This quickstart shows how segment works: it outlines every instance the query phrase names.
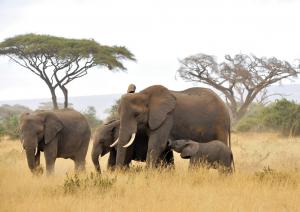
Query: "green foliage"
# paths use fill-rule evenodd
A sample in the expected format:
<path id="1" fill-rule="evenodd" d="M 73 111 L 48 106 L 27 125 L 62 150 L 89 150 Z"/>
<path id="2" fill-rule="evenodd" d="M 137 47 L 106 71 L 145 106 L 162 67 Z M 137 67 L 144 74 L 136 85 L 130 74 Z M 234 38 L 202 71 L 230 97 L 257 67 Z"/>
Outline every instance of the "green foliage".
<path id="1" fill-rule="evenodd" d="M 0 136 L 8 136 L 13 139 L 15 139 L 19 137 L 19 128 L 18 119 L 21 114 L 25 112 L 29 112 L 32 111 L 28 108 L 24 106 L 20 105 L 16 105 L 12 106 L 8 105 L 2 105 L 0 108 Z"/>
<path id="2" fill-rule="evenodd" d="M 11 138 L 13 139 L 17 139 L 19 136 L 19 131 L 18 116 L 14 114 L 8 117 L 3 121 L 2 126 L 3 127 L 5 131 L 5 135 L 7 135 Z"/>
<path id="3" fill-rule="evenodd" d="M 300 105 L 292 101 L 285 99 L 280 99 L 282 100 L 277 100 L 273 103 L 265 107 L 257 105 L 251 107 L 248 113 L 235 125 L 235 129 L 242 132 L 247 131 L 263 131 L 271 130 L 279 132 L 283 135 L 296 136 L 300 135 Z"/>
<path id="4" fill-rule="evenodd" d="M 35 57 L 40 55 L 44 55 L 47 57 L 54 57 L 60 60 L 68 60 L 71 58 L 75 58 L 79 57 L 86 58 L 93 58 L 93 62 L 97 65 L 103 65 L 111 69 L 119 68 L 123 70 L 126 69 L 120 61 L 120 60 L 124 59 L 135 60 L 134 55 L 128 50 L 124 47 L 120 46 L 109 46 L 101 45 L 94 40 L 82 39 L 71 39 L 47 35 L 31 34 L 33 33 L 29 34 L 20 35 L 10 38 L 8 38 L 1 43 L 0 44 L 0 55 L 12 55 L 24 57 L 26 56 L 31 57 Z"/>
<path id="5" fill-rule="evenodd" d="M 18 104 L 11 106 L 13 105 L 10 105 L 4 104 L 0 106 L 0 121 L 12 115 L 19 115 L 25 112 L 30 112 L 31 110 L 27 107 L 22 105 L 18 105 Z"/>
<path id="6" fill-rule="evenodd" d="M 252 104 L 249 108 L 248 112 L 246 113 L 244 117 L 243 117 L 235 124 L 234 129 L 240 132 L 255 131 L 259 131 L 263 130 L 263 127 L 261 123 L 260 116 L 261 115 L 259 115 L 264 108 L 264 106 L 260 104 Z"/>
<path id="7" fill-rule="evenodd" d="M 112 187 L 116 182 L 116 177 L 112 178 L 104 177 L 101 174 L 97 173 L 91 173 L 88 175 L 83 176 L 85 177 L 79 177 L 76 173 L 72 176 L 67 175 L 64 181 L 63 189 L 66 194 L 73 194 L 77 192 L 77 191 L 89 189 L 96 189 L 100 191 L 103 195 L 105 190 L 106 191 L 112 188 Z"/>
<path id="8" fill-rule="evenodd" d="M 106 121 L 117 120 L 119 119 L 119 114 L 118 110 L 120 103 L 120 99 L 116 100 L 114 104 L 110 107 L 112 108 L 105 109 L 107 110 L 105 111 L 108 115 L 107 119 L 106 120 Z"/>
<path id="9" fill-rule="evenodd" d="M 126 70 L 126 68 L 123 64 L 123 61 L 128 60 L 135 61 L 134 55 L 125 47 L 121 46 L 108 46 L 102 45 L 91 39 L 71 39 L 47 35 L 30 34 L 27 34 L 5 39 L 0 45 L 0 55 L 6 55 L 14 62 L 32 72 L 45 82 L 51 93 L 54 108 L 58 110 L 56 92 L 56 88 L 59 88 L 62 92 L 64 96 L 64 108 L 68 108 L 68 88 L 65 86 L 74 80 L 82 77 L 88 74 L 88 70 L 94 67 L 105 67 L 111 70 Z"/>
<path id="10" fill-rule="evenodd" d="M 284 99 L 277 101 L 268 107 L 267 107 L 263 110 L 261 114 L 261 118 L 263 125 L 269 128 L 280 131 L 284 135 L 289 135 L 291 136 L 300 135 L 300 105 L 292 101 L 288 101 L 287 99 Z"/>
<path id="11" fill-rule="evenodd" d="M 93 106 L 89 106 L 86 111 L 83 112 L 83 114 L 86 118 L 93 132 L 99 125 L 100 125 L 104 122 L 103 121 L 97 118 L 96 115 L 96 110 Z"/>

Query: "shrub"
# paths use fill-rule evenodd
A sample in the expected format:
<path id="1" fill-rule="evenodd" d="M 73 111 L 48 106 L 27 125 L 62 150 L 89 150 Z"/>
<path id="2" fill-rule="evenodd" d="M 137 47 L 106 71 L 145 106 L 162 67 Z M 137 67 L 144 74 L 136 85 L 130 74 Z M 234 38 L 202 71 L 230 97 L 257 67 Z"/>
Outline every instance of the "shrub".
<path id="1" fill-rule="evenodd" d="M 264 167 L 262 171 L 259 171 L 255 173 L 255 176 L 260 182 L 265 183 L 269 183 L 269 184 L 278 186 L 279 185 L 285 185 L 289 184 L 293 186 L 296 186 L 297 184 L 296 180 L 293 178 L 291 174 L 283 172 L 280 172 L 270 168 L 269 166 L 265 167 Z"/>
<path id="2" fill-rule="evenodd" d="M 103 121 L 97 118 L 96 115 L 96 110 L 93 106 L 89 106 L 83 113 L 83 114 L 86 118 L 93 132 L 99 125 L 100 125 L 104 122 Z"/>
<path id="3" fill-rule="evenodd" d="M 27 107 L 20 105 L 12 105 L 14 106 L 3 104 L 5 105 L 0 106 L 0 136 L 8 136 L 13 139 L 15 139 L 19 137 L 19 127 L 18 120 L 20 115 L 25 112 L 30 112 L 31 110 Z"/>
<path id="4" fill-rule="evenodd" d="M 15 139 L 19 138 L 19 131 L 18 116 L 14 114 L 12 115 L 7 117 L 3 120 L 1 121 L 2 123 L 0 125 L 0 136 L 6 135 L 10 137 L 11 139 Z"/>
<path id="5" fill-rule="evenodd" d="M 290 101 L 286 99 L 280 99 L 282 100 L 277 100 L 271 104 L 265 107 L 258 105 L 254 105 L 250 110 L 234 127 L 238 131 L 244 132 L 247 131 L 263 131 L 274 130 L 279 132 L 283 135 L 295 136 L 300 135 L 300 105 L 294 102 L 295 101 Z"/>
<path id="6" fill-rule="evenodd" d="M 234 129 L 241 132 L 254 131 L 259 131 L 263 130 L 264 126 L 262 125 L 261 120 L 260 114 L 261 112 L 264 108 L 264 106 L 259 104 L 254 104 L 249 107 L 249 110 L 246 115 L 242 118 L 235 124 Z"/>
<path id="7" fill-rule="evenodd" d="M 81 178 L 76 174 L 69 176 L 67 173 L 66 179 L 65 177 L 63 188 L 64 188 L 64 192 L 70 194 L 77 192 L 79 190 L 85 190 L 91 188 L 93 188 L 98 189 L 102 194 L 104 190 L 105 191 L 109 189 L 114 185 L 116 181 L 116 177 L 112 178 L 105 177 L 100 174 L 96 173 L 90 173 L 89 175 L 85 175 L 85 176 Z"/>
<path id="8" fill-rule="evenodd" d="M 274 103 L 264 109 L 261 114 L 261 118 L 263 125 L 271 129 L 277 130 L 279 131 L 284 135 L 288 135 L 293 136 L 300 135 L 300 105 L 295 103 L 294 101 L 289 101 L 286 99 L 281 99 L 283 100 L 278 100 Z"/>

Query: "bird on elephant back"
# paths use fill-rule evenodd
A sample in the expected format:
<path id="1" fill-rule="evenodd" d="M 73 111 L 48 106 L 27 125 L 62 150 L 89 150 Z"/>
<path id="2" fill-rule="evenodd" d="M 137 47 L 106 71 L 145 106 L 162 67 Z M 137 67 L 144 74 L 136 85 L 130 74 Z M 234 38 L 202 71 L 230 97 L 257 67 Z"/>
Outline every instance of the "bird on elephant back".
<path id="1" fill-rule="evenodd" d="M 135 138 L 140 127 L 144 128 L 148 137 L 146 161 L 148 167 L 158 167 L 161 155 L 167 148 L 168 139 L 173 140 L 189 139 L 198 142 L 208 142 L 214 140 L 219 140 L 230 147 L 230 116 L 227 108 L 219 96 L 210 89 L 197 87 L 191 88 L 181 91 L 172 91 L 161 85 L 154 85 L 136 93 L 133 92 L 122 95 L 119 108 L 120 122 L 118 140 L 111 146 L 116 147 L 116 165 L 121 167 L 126 165 L 126 157 L 127 149 L 136 141 Z"/>
<path id="2" fill-rule="evenodd" d="M 40 166 L 40 152 L 44 152 L 47 174 L 53 174 L 56 158 L 71 158 L 75 163 L 75 170 L 85 170 L 85 161 L 91 134 L 89 124 L 83 115 L 76 111 L 71 109 L 60 109 L 62 110 L 47 111 L 41 110 L 30 113 L 25 113 L 21 115 L 20 120 L 21 143 L 26 152 L 27 162 L 30 169 L 35 175 L 43 172 Z"/>

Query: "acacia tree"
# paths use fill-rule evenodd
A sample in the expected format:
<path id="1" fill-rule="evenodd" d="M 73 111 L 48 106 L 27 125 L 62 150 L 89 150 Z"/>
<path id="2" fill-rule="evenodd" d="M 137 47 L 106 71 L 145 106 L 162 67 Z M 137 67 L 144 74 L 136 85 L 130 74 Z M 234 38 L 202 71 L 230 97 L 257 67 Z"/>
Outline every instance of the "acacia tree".
<path id="1" fill-rule="evenodd" d="M 229 55 L 225 55 L 225 61 L 218 64 L 214 56 L 203 54 L 196 54 L 180 60 L 180 67 L 178 70 L 179 76 L 186 81 L 203 83 L 213 87 L 225 95 L 226 102 L 231 112 L 234 121 L 238 121 L 246 113 L 249 106 L 256 98 L 260 96 L 261 100 L 265 100 L 268 96 L 266 92 L 267 87 L 286 78 L 295 77 L 299 74 L 299 67 L 293 66 L 289 63 L 278 59 L 274 57 L 269 58 L 263 57 L 260 58 L 253 55 L 238 54 L 233 57 Z"/>
<path id="2" fill-rule="evenodd" d="M 68 108 L 68 91 L 66 87 L 70 82 L 87 74 L 88 69 L 96 66 L 101 67 L 105 67 L 110 70 L 127 70 L 121 61 L 128 60 L 135 60 L 134 56 L 127 48 L 118 46 L 107 46 L 101 45 L 94 40 L 80 39 L 69 39 L 61 37 L 57 37 L 48 35 L 26 34 L 6 39 L 0 45 L 0 55 L 6 55 L 13 61 L 30 71 L 42 79 L 46 84 L 50 90 L 54 109 L 58 108 L 57 98 L 55 92 L 58 87 L 60 88 L 64 95 L 64 107 Z"/>

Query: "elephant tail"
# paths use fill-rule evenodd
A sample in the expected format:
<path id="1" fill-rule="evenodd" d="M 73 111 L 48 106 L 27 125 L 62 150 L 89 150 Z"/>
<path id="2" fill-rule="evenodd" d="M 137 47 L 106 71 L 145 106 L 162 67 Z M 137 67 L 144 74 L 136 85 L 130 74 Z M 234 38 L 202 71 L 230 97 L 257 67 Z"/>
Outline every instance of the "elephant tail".
<path id="1" fill-rule="evenodd" d="M 228 134 L 228 142 L 229 140 L 228 144 L 231 151 L 231 128 L 229 123 Z"/>
<path id="2" fill-rule="evenodd" d="M 235 166 L 233 154 L 231 153 L 232 169 L 234 173 L 235 171 Z"/>

